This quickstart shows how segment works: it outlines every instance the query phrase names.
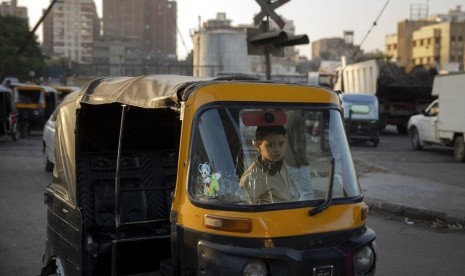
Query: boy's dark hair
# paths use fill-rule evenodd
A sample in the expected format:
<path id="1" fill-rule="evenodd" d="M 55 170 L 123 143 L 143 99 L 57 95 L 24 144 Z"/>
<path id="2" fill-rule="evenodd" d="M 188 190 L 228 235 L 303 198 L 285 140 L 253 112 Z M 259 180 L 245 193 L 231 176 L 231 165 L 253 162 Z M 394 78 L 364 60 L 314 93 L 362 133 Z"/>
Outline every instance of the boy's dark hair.
<path id="1" fill-rule="evenodd" d="M 258 126 L 256 130 L 256 132 L 255 136 L 257 141 L 263 140 L 267 135 L 272 134 L 286 135 L 286 128 L 285 130 L 284 126 Z"/>

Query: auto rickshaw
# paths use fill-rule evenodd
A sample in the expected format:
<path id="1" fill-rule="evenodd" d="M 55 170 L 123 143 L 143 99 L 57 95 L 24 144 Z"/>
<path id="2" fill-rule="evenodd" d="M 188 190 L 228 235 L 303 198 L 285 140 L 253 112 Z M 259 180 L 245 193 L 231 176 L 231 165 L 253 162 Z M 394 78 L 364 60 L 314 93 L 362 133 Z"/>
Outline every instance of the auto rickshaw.
<path id="1" fill-rule="evenodd" d="M 325 88 L 301 85 L 265 82 L 237 77 L 205 78 L 165 75 L 149 75 L 138 77 L 103 78 L 92 81 L 71 97 L 64 100 L 57 114 L 55 160 L 52 182 L 46 187 L 45 200 L 47 207 L 47 235 L 41 275 L 307 275 L 374 275 L 376 265 L 375 232 L 366 225 L 367 209 L 356 175 L 344 130 L 340 102 L 337 93 Z M 242 184 L 241 179 L 249 166 L 258 160 L 256 144 L 258 130 L 270 127 L 287 128 L 292 111 L 301 114 L 305 127 L 319 123 L 319 131 L 313 136 L 308 131 L 304 133 L 307 143 L 305 154 L 311 163 L 306 169 L 311 176 L 312 197 L 302 198 L 291 195 L 281 201 L 271 196 L 278 190 L 266 189 L 267 182 Z M 278 169 L 286 192 L 293 183 L 283 172 L 287 169 L 285 158 Z M 255 201 L 256 184 L 264 185 L 270 201 Z"/>
<path id="2" fill-rule="evenodd" d="M 54 88 L 47 86 L 22 84 L 15 87 L 14 89 L 16 105 L 19 113 L 19 125 L 18 127 L 22 135 L 25 137 L 29 134 L 31 130 L 42 130 L 45 122 L 53 112 L 58 104 L 58 93 Z"/>
<path id="3" fill-rule="evenodd" d="M 61 103 L 65 97 L 74 91 L 79 90 L 79 87 L 75 86 L 66 86 L 52 85 L 53 88 L 57 90 L 58 94 L 58 103 Z"/>
<path id="4" fill-rule="evenodd" d="M 379 123 L 379 115 L 378 100 L 376 96 L 371 94 L 353 93 L 342 93 L 341 97 L 343 109 L 346 134 L 350 142 L 360 141 L 367 142 L 365 141 L 371 142 L 372 147 L 376 147 L 379 143 L 380 130 Z"/>
<path id="5" fill-rule="evenodd" d="M 6 135 L 11 137 L 16 142 L 19 138 L 19 133 L 17 129 L 18 119 L 18 115 L 14 101 L 13 91 L 6 86 L 0 85 L 0 135 Z"/>

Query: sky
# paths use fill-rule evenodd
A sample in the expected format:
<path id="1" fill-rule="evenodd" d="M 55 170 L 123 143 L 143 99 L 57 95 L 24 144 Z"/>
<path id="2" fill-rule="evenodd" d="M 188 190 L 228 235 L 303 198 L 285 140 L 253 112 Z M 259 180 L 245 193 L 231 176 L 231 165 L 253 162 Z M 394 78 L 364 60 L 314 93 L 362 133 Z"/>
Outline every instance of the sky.
<path id="1" fill-rule="evenodd" d="M 297 47 L 300 54 L 311 58 L 311 42 L 324 38 L 342 37 L 344 31 L 354 31 L 354 44 L 359 45 L 363 41 L 361 47 L 366 53 L 377 49 L 384 51 L 385 35 L 396 33 L 397 23 L 410 18 L 412 5 L 423 5 L 428 7 L 428 14 L 444 14 L 458 5 L 462 5 L 461 10 L 465 10 L 465 3 L 461 0 L 316 0 L 291 0 L 275 10 L 279 15 L 286 19 L 294 22 L 296 34 L 307 34 L 310 40 L 310 44 Z M 184 58 L 191 49 L 193 44 L 190 35 L 191 31 L 199 26 L 199 17 L 202 22 L 215 18 L 218 12 L 225 12 L 228 19 L 232 20 L 232 25 L 249 24 L 253 23 L 253 16 L 262 10 L 256 0 L 177 0 L 178 8 L 178 28 L 180 32 L 177 39 L 177 48 L 178 58 Z M 43 10 L 49 5 L 50 1 L 46 0 L 18 0 L 18 6 L 27 6 L 31 29 L 40 18 Z M 102 0 L 94 0 L 99 16 L 102 17 Z M 40 41 L 43 29 L 39 28 L 37 32 Z M 372 26 L 379 15 L 380 17 L 376 22 L 376 26 Z"/>

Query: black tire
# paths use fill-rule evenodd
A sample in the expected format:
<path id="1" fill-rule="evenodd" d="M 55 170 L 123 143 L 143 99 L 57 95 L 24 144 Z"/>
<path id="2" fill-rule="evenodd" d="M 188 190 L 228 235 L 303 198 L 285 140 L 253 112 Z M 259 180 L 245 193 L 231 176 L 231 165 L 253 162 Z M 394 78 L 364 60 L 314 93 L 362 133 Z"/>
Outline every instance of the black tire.
<path id="1" fill-rule="evenodd" d="M 410 137 L 412 148 L 415 150 L 421 150 L 422 148 L 418 131 L 416 127 L 412 127 L 410 130 Z"/>
<path id="2" fill-rule="evenodd" d="M 373 147 L 377 147 L 379 143 L 379 139 L 375 139 L 373 140 L 372 141 L 372 145 Z"/>
<path id="3" fill-rule="evenodd" d="M 461 162 L 465 162 L 465 145 L 464 140 L 462 136 L 456 136 L 454 140 L 454 157 L 456 161 Z"/>

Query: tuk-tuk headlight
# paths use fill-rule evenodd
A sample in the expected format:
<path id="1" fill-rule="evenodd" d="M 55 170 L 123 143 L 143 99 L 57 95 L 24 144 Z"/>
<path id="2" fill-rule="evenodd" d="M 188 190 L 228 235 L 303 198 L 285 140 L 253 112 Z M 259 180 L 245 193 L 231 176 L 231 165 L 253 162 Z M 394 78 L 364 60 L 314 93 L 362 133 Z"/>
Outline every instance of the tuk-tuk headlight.
<path id="1" fill-rule="evenodd" d="M 34 115 L 32 116 L 39 116 L 40 113 L 39 110 L 34 110 L 32 114 Z"/>
<path id="2" fill-rule="evenodd" d="M 243 276 L 265 276 L 268 274 L 267 267 L 264 261 L 263 260 L 255 259 L 254 260 L 250 260 L 243 270 Z"/>
<path id="3" fill-rule="evenodd" d="M 355 275 L 364 275 L 373 270 L 374 270 L 375 256 L 375 252 L 372 246 L 370 245 L 366 245 L 357 251 L 353 259 L 353 264 Z"/>

